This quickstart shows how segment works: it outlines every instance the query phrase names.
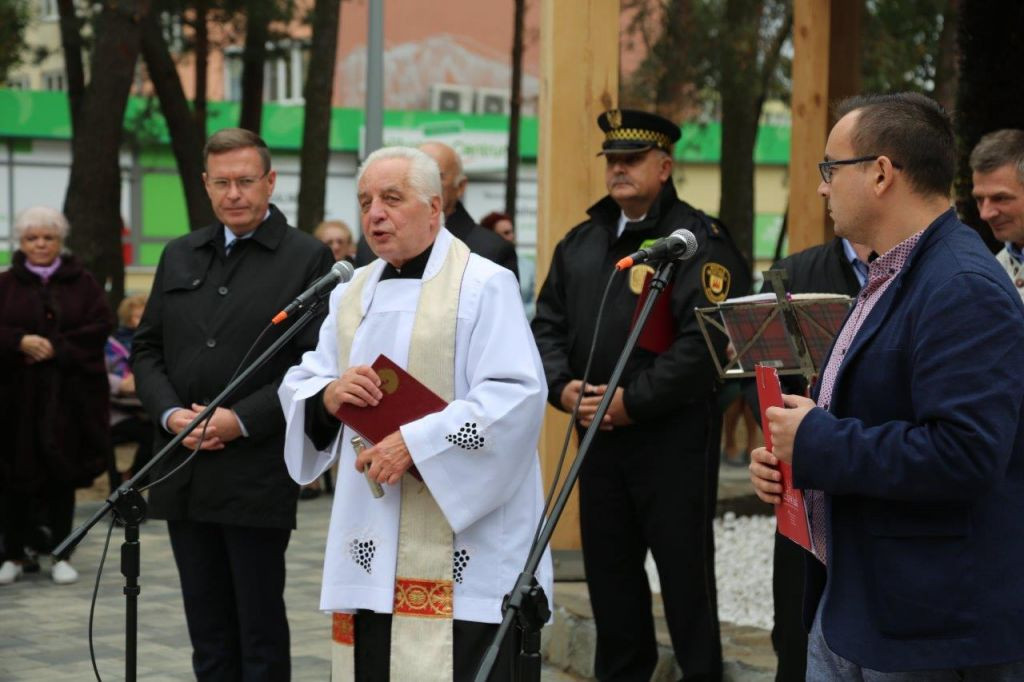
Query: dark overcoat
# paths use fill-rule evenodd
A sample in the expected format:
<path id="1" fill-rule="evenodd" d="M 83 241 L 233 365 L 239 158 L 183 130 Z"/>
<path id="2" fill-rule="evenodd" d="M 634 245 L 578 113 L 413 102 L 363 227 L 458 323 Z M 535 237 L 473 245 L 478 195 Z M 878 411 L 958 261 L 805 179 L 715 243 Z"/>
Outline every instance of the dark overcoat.
<path id="1" fill-rule="evenodd" d="M 288 226 L 282 213 L 272 205 L 270 215 L 250 237 L 234 244 L 230 258 L 224 255 L 224 228 L 219 222 L 169 242 L 164 250 L 157 269 L 150 298 L 133 342 L 133 365 L 139 398 L 157 426 L 156 452 L 172 438 L 159 424 L 168 409 L 208 403 L 231 381 L 253 343 L 275 315 L 333 265 L 331 250 L 309 235 Z M 304 351 L 314 348 L 327 306 L 267 364 L 243 383 L 223 405 L 235 411 L 248 433 L 217 451 L 201 451 L 190 464 L 150 491 L 150 512 L 153 517 L 274 528 L 294 528 L 298 487 L 287 474 L 283 459 L 284 417 L 275 391 L 286 370 L 298 361 Z M 248 356 L 246 366 L 261 353 L 295 320 L 294 316 L 268 332 Z M 180 447 L 157 465 L 151 481 L 180 464 L 188 452 Z"/>
<path id="2" fill-rule="evenodd" d="M 114 318 L 101 287 L 74 256 L 63 254 L 60 266 L 46 283 L 25 267 L 26 256 L 21 251 L 15 252 L 11 268 L 0 276 L 0 430 L 7 443 L 0 451 L 0 490 L 14 488 L 32 493 L 51 483 L 87 488 L 105 468 L 109 449 L 109 391 L 103 353 L 106 338 L 114 326 Z M 30 364 L 19 348 L 22 337 L 29 334 L 47 337 L 55 349 L 54 359 Z"/>

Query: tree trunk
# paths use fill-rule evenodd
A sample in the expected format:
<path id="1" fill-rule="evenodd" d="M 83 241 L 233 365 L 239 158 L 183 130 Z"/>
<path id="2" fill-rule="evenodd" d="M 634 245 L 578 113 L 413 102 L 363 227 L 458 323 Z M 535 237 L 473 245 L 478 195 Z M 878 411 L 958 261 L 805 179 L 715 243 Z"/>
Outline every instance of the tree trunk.
<path id="1" fill-rule="evenodd" d="M 72 133 L 75 131 L 85 88 L 82 51 L 83 47 L 80 22 L 76 13 L 73 0 L 57 0 L 60 23 L 61 42 L 64 54 L 65 67 Z"/>
<path id="2" fill-rule="evenodd" d="M 163 35 L 158 16 L 150 12 L 142 22 L 141 50 L 158 97 L 162 113 L 166 122 L 185 196 L 189 219 L 189 229 L 197 229 L 214 221 L 214 215 L 202 181 L 203 165 L 202 150 L 204 142 L 189 106 L 174 63 Z"/>
<path id="3" fill-rule="evenodd" d="M 753 263 L 754 211 L 754 152 L 759 118 L 764 95 L 758 65 L 758 35 L 763 7 L 761 0 L 728 0 L 725 11 L 725 24 L 731 30 L 720 38 L 720 93 L 722 109 L 721 123 L 722 131 L 720 163 L 720 200 L 719 217 L 729 230 L 738 248 L 748 263 Z"/>
<path id="4" fill-rule="evenodd" d="M 655 89 L 655 108 L 658 113 L 671 119 L 677 120 L 683 101 L 684 89 L 692 85 L 690 78 L 694 72 L 689 62 L 690 44 L 686 33 L 693 30 L 693 10 L 691 0 L 670 0 L 665 10 L 664 34 L 654 47 L 659 59 L 660 67 Z M 685 65 L 685 68 L 675 68 L 674 65 Z"/>
<path id="5" fill-rule="evenodd" d="M 1024 24 L 1024 3 L 984 2 L 980 0 L 962 0 L 959 7 L 959 81 L 955 122 L 957 137 L 960 147 L 957 179 L 955 185 L 958 211 L 965 222 L 980 233 L 994 252 L 1003 246 L 995 239 L 988 225 L 980 219 L 972 194 L 972 180 L 969 159 L 970 152 L 984 134 L 1003 128 L 1021 128 L 1024 121 L 1024 90 L 1020 87 L 1019 74 L 1024 72 L 1024 52 L 1020 48 L 1021 28 Z"/>
<path id="6" fill-rule="evenodd" d="M 521 92 L 523 40 L 525 7 L 525 0 L 514 0 L 514 32 L 511 58 L 512 74 L 508 136 L 505 200 L 505 213 L 512 217 L 514 224 L 516 220 L 516 211 L 519 159 L 520 124 L 522 96 Z"/>
<path id="7" fill-rule="evenodd" d="M 140 22 L 150 8 L 147 0 L 124 1 L 106 0 L 96 23 L 91 69 L 91 79 L 83 95 L 78 123 L 72 139 L 72 162 L 64 211 L 71 225 L 70 246 L 86 267 L 107 290 L 110 302 L 115 306 L 124 294 L 124 266 L 121 249 L 122 218 L 120 214 L 121 182 L 119 155 L 125 110 L 140 48 Z"/>
<path id="8" fill-rule="evenodd" d="M 323 219 L 329 154 L 329 143 L 338 33 L 340 16 L 340 0 L 315 0 L 312 43 L 309 66 L 304 91 L 305 103 L 303 137 L 300 161 L 300 182 L 298 200 L 298 228 L 311 233 Z"/>
<path id="9" fill-rule="evenodd" d="M 265 0 L 256 0 L 247 4 L 249 8 L 247 19 L 245 46 L 243 52 L 243 61 L 241 107 L 239 126 L 259 134 L 261 129 L 262 108 L 264 93 L 264 73 L 266 61 L 270 11 L 264 4 Z"/>
<path id="10" fill-rule="evenodd" d="M 949 113 L 954 110 L 957 86 L 957 38 L 958 10 L 959 0 L 946 0 L 946 6 L 943 13 L 943 26 L 939 37 L 933 96 Z"/>
<path id="11" fill-rule="evenodd" d="M 729 230 L 735 243 L 748 264 L 753 264 L 754 222 L 754 181 L 755 173 L 754 152 L 762 101 L 751 97 L 754 93 L 736 86 L 726 84 L 724 78 L 721 91 L 722 103 L 722 129 L 720 171 L 721 180 L 719 218 Z"/>
<path id="12" fill-rule="evenodd" d="M 209 9 L 207 0 L 196 0 L 195 5 L 195 91 L 193 113 L 194 124 L 202 146 L 207 137 L 207 95 L 209 39 L 207 19 Z M 204 193 L 203 201 L 208 200 Z"/>

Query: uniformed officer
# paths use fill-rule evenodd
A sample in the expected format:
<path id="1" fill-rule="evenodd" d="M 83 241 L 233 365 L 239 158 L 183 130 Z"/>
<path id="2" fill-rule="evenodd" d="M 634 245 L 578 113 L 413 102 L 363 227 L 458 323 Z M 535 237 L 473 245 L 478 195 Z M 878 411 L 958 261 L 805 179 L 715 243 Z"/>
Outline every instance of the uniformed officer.
<path id="1" fill-rule="evenodd" d="M 651 266 L 639 264 L 613 281 L 599 331 L 595 327 L 605 278 L 619 259 L 682 227 L 695 233 L 699 246 L 696 256 L 683 262 L 648 322 L 581 470 L 580 509 L 585 570 L 597 629 L 596 676 L 602 680 L 648 680 L 658 662 L 650 595 L 644 562 L 649 548 L 657 564 L 665 612 L 677 660 L 687 680 L 718 680 L 722 674 L 714 572 L 712 522 L 716 500 L 720 419 L 715 399 L 716 377 L 713 362 L 692 310 L 749 292 L 750 271 L 724 227 L 678 198 L 672 180 L 672 147 L 681 135 L 678 127 L 662 117 L 641 111 L 611 110 L 600 115 L 608 195 L 588 209 L 589 219 L 573 228 L 555 249 L 549 273 L 540 292 L 532 326 L 546 371 L 549 403 L 568 412 L 584 390 L 577 427 L 580 433 L 590 424 L 627 337 Z M 587 387 L 580 382 L 594 334 L 597 343 Z M 724 354 L 725 336 L 714 339 L 719 353 Z"/>

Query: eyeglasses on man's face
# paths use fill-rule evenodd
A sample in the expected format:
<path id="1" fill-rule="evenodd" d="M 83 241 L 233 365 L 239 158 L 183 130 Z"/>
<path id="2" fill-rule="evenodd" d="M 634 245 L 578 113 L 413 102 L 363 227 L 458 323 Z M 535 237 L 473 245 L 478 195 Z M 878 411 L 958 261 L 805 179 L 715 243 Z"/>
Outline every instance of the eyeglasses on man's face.
<path id="1" fill-rule="evenodd" d="M 208 181 L 213 190 L 219 193 L 227 192 L 233 184 L 242 192 L 250 190 L 260 181 L 268 175 L 269 171 L 259 176 L 248 176 L 234 179 L 228 178 L 210 178 Z"/>
<path id="2" fill-rule="evenodd" d="M 850 165 L 877 160 L 882 155 L 868 155 L 849 159 L 837 160 L 826 160 L 818 163 L 819 172 L 823 181 L 827 184 L 831 182 L 835 167 L 845 165 Z M 902 167 L 898 164 L 892 161 L 892 166 L 898 170 Z"/>

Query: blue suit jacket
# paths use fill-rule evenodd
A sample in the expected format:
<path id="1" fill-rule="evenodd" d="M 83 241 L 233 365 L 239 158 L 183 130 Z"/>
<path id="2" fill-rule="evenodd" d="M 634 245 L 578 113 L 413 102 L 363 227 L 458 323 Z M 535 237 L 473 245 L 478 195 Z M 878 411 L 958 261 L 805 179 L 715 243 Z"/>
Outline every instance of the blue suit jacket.
<path id="1" fill-rule="evenodd" d="M 950 209 L 928 227 L 903 268 L 863 324 L 841 364 L 828 411 L 815 407 L 799 426 L 794 447 L 794 485 L 828 492 L 829 550 L 828 580 L 822 595 L 822 629 L 830 649 L 864 667 L 885 671 L 967 667 L 1024 659 L 1024 382 L 1024 307 L 1011 282 L 974 231 L 962 224 Z M 819 594 L 808 594 L 808 607 L 814 608 Z"/>

